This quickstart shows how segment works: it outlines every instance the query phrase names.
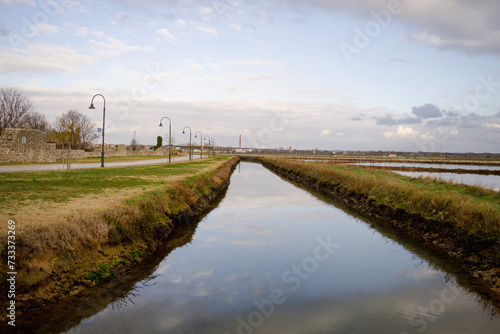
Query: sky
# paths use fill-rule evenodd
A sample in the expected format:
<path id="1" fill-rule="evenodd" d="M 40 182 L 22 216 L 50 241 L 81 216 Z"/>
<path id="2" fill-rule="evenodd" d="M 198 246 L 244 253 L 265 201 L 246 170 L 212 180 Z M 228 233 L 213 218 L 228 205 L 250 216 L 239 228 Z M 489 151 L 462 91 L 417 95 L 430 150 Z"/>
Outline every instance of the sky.
<path id="1" fill-rule="evenodd" d="M 189 128 L 182 134 L 185 125 L 191 128 L 193 142 L 211 136 L 219 146 L 237 146 L 241 134 L 244 147 L 300 149 L 450 152 L 500 152 L 500 2 L 496 0 L 309 0 L 141 0 L 51 0 L 0 0 L 0 87 L 16 87 L 25 92 L 37 110 L 51 121 L 71 108 L 87 114 L 97 127 L 102 127 L 104 100 L 99 95 L 94 99 L 95 110 L 88 109 L 94 94 L 104 95 L 106 106 L 105 142 L 111 144 L 129 144 L 134 135 L 141 144 L 155 144 L 158 134 L 168 139 L 168 127 L 158 127 L 161 118 L 170 117 L 174 143 L 189 143 Z"/>

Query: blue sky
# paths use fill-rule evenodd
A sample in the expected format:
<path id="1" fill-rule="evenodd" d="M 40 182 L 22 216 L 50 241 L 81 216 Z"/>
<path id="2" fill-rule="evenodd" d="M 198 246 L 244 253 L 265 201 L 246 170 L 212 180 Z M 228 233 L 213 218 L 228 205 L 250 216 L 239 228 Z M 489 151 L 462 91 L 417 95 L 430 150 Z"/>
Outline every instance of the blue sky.
<path id="1" fill-rule="evenodd" d="M 50 120 L 72 108 L 87 113 L 99 128 L 102 123 L 102 101 L 96 100 L 96 110 L 87 110 L 92 96 L 99 93 L 106 97 L 106 143 L 129 143 L 135 130 L 140 143 L 155 144 L 157 135 L 165 135 L 165 128 L 158 128 L 160 117 L 171 117 L 175 142 L 184 144 L 189 136 L 181 134 L 184 125 L 215 138 L 218 144 L 236 146 L 241 133 L 244 146 L 277 148 L 282 147 L 340 150 L 380 150 L 473 152 L 500 152 L 500 5 L 499 1 L 427 0 L 390 1 L 334 0 L 224 0 L 72 1 L 0 0 L 0 86 L 16 86 L 25 91 L 38 110 Z"/>

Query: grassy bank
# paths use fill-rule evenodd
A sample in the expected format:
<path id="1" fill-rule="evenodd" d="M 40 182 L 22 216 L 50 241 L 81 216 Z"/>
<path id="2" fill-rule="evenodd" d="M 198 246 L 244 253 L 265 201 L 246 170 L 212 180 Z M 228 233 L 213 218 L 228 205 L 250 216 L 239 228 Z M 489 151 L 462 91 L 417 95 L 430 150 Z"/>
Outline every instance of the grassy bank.
<path id="1" fill-rule="evenodd" d="M 271 158 L 258 158 L 267 167 L 282 175 L 316 189 L 343 202 L 376 220 L 387 223 L 403 232 L 427 243 L 443 253 L 460 261 L 465 269 L 475 276 L 484 278 L 495 293 L 500 294 L 500 193 L 478 187 L 449 183 L 432 179 L 412 178 L 385 171 L 378 171 L 370 168 L 326 163 L 305 162 L 291 159 Z"/>
<path id="2" fill-rule="evenodd" d="M 28 292 L 35 299 L 48 299 L 61 294 L 75 294 L 84 287 L 103 281 L 136 262 L 157 248 L 176 224 L 189 220 L 208 207 L 213 199 L 225 188 L 237 158 L 219 156 L 207 160 L 166 165 L 49 172 L 0 174 L 2 197 L 0 201 L 1 218 L 4 223 L 1 232 L 2 258 L 6 258 L 7 222 L 10 218 L 16 222 L 16 265 L 19 292 Z"/>

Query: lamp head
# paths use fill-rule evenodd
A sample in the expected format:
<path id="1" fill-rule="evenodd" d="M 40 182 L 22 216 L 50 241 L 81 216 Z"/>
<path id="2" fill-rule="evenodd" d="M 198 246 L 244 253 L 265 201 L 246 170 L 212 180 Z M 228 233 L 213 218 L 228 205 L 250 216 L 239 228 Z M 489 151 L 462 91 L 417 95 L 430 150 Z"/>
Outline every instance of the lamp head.
<path id="1" fill-rule="evenodd" d="M 182 134 L 185 134 L 185 131 L 183 130 Z"/>
<path id="2" fill-rule="evenodd" d="M 160 122 L 159 126 L 162 127 L 163 126 L 161 122 Z"/>
<path id="3" fill-rule="evenodd" d="M 92 102 L 89 108 L 90 109 L 95 109 L 94 105 L 93 104 Z"/>

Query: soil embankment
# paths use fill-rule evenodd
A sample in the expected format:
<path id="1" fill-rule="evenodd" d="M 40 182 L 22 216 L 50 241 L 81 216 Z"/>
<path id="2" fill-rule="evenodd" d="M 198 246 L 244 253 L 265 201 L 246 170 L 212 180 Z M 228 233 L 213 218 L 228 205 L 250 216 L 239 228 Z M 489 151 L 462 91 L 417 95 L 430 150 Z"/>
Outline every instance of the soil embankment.
<path id="1" fill-rule="evenodd" d="M 411 205 L 405 206 L 387 199 L 392 196 L 409 198 L 414 191 L 422 199 L 426 199 L 426 189 L 418 189 L 404 188 L 404 193 L 392 184 L 386 184 L 371 175 L 363 180 L 353 172 L 349 179 L 339 179 L 334 170 L 324 166 L 321 173 L 316 171 L 320 165 L 316 163 L 261 157 L 241 157 L 242 160 L 258 162 L 279 175 L 304 185 L 345 204 L 370 218 L 378 224 L 383 224 L 426 244 L 441 256 L 453 261 L 465 272 L 472 276 L 476 290 L 498 305 L 500 305 L 500 245 L 498 241 L 499 228 L 498 211 L 485 210 L 483 204 L 478 205 L 483 212 L 465 212 L 468 202 L 463 198 L 463 212 L 456 207 L 462 203 L 455 204 L 447 197 L 443 205 L 453 212 L 438 212 L 434 197 L 446 195 L 432 194 L 427 203 L 418 203 L 420 210 L 412 210 Z M 461 226 L 455 220 L 448 217 L 464 216 Z M 375 187 L 387 188 L 385 193 Z M 427 204 L 430 216 L 425 214 Z M 389 193 L 393 193 L 385 198 L 381 198 Z M 370 185 L 371 181 L 378 185 Z M 351 172 L 344 172 L 344 176 Z"/>
<path id="2" fill-rule="evenodd" d="M 32 256 L 43 246 L 25 243 L 21 234 L 17 236 L 17 256 L 19 263 L 17 268 L 15 305 L 16 305 L 16 328 L 8 326 L 18 332 L 37 332 L 28 318 L 33 318 L 33 313 L 41 314 L 69 300 L 83 296 L 90 297 L 93 293 L 102 294 L 103 289 L 112 289 L 121 278 L 126 277 L 140 266 L 139 264 L 163 247 L 168 236 L 178 227 L 195 220 L 227 189 L 231 175 L 239 160 L 236 156 L 216 163 L 196 175 L 180 176 L 173 182 L 169 182 L 165 186 L 136 194 L 130 198 L 122 199 L 119 204 L 110 200 L 113 205 L 85 214 L 85 210 L 77 215 L 67 216 L 68 227 L 78 226 L 77 231 L 87 230 L 92 235 L 99 236 L 94 243 L 83 242 L 73 246 L 63 242 L 57 243 L 62 245 L 60 249 L 47 250 L 43 257 Z M 6 306 L 7 288 L 6 263 L 7 247 L 3 246 L 0 302 Z M 48 225 L 45 231 L 38 231 L 45 235 L 53 233 L 54 238 L 66 238 L 65 234 L 58 228 Z M 2 306 L 0 330 L 7 325 L 6 308 Z M 67 240 L 74 240 L 73 236 Z"/>

